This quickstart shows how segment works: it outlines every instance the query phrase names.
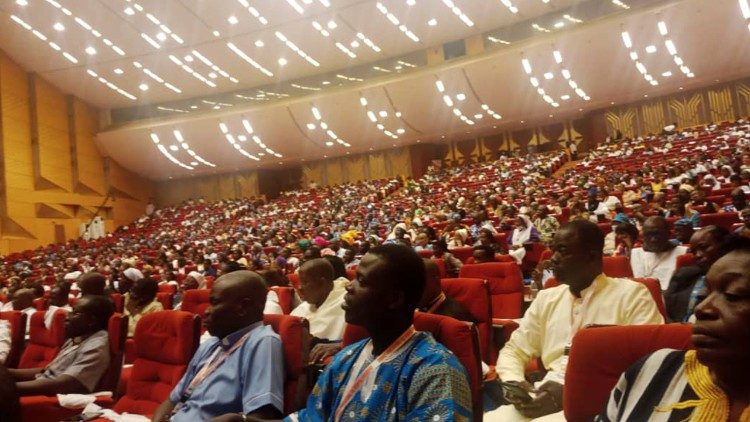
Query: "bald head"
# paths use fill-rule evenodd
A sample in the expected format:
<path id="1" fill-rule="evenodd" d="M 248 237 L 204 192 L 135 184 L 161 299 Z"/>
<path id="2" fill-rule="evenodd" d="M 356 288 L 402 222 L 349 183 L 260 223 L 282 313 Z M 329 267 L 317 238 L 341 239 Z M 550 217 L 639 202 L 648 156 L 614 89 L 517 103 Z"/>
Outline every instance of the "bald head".
<path id="1" fill-rule="evenodd" d="M 210 293 L 210 305 L 205 314 L 205 325 L 209 332 L 214 336 L 222 338 L 263 319 L 263 311 L 267 293 L 267 289 L 263 278 L 258 274 L 252 271 L 240 270 L 222 276 L 217 279 Z"/>
<path id="2" fill-rule="evenodd" d="M 430 259 L 423 259 L 425 270 L 425 286 L 419 305 L 420 309 L 428 307 L 442 291 L 440 280 L 440 269 L 434 260 Z"/>
<path id="3" fill-rule="evenodd" d="M 13 295 L 13 310 L 21 311 L 32 306 L 35 295 L 33 289 L 27 288 L 21 288 L 23 289 L 16 290 Z"/>
<path id="4" fill-rule="evenodd" d="M 652 216 L 645 220 L 642 231 L 644 240 L 643 245 L 643 249 L 648 252 L 653 252 L 657 253 L 666 251 L 674 247 L 669 238 L 670 233 L 669 226 L 665 218 L 658 216 Z"/>
<path id="5" fill-rule="evenodd" d="M 300 278 L 308 277 L 310 278 L 331 280 L 332 281 L 334 277 L 334 269 L 331 263 L 327 260 L 323 258 L 317 258 L 304 262 L 300 268 Z"/>

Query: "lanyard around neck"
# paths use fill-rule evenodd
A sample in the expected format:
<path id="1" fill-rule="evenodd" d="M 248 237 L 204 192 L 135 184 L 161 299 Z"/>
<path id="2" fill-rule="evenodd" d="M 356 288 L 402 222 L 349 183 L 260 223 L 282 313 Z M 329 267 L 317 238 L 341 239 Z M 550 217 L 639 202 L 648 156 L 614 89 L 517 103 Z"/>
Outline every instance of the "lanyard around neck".
<path id="1" fill-rule="evenodd" d="M 346 407 L 351 401 L 356 393 L 360 390 L 370 374 L 376 369 L 385 361 L 392 357 L 397 351 L 413 337 L 416 332 L 413 324 L 402 334 L 384 351 L 371 362 L 360 374 L 353 383 L 348 384 L 343 397 L 335 413 L 334 421 L 340 421 L 342 415 Z"/>

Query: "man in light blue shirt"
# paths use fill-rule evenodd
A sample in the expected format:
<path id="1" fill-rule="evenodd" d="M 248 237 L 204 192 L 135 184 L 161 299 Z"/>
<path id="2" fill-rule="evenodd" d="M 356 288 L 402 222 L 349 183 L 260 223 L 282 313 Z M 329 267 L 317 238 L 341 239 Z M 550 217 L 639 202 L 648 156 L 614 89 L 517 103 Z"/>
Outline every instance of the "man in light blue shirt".
<path id="1" fill-rule="evenodd" d="M 176 422 L 205 420 L 224 421 L 243 421 L 247 415 L 270 418 L 277 418 L 282 415 L 284 374 L 283 369 L 283 351 L 280 337 L 268 326 L 264 326 L 262 321 L 266 295 L 266 287 L 260 275 L 250 271 L 236 271 L 220 277 L 216 282 L 210 294 L 210 305 L 205 314 L 205 326 L 213 337 L 201 345 L 193 357 L 185 374 L 166 400 L 155 412 L 154 421 L 172 421 Z"/>

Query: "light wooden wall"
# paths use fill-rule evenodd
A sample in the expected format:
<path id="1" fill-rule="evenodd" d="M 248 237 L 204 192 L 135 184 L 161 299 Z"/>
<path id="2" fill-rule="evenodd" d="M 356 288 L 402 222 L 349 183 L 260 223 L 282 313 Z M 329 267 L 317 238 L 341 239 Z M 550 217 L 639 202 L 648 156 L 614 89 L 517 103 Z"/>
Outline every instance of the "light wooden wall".
<path id="1" fill-rule="evenodd" d="M 55 242 L 55 225 L 63 226 L 65 239 L 78 238 L 79 224 L 89 222 L 109 192 L 114 199 L 109 199 L 100 214 L 105 220 L 107 231 L 128 223 L 143 214 L 147 202 L 153 194 L 151 182 L 125 170 L 98 152 L 94 140 L 98 127 L 97 110 L 69 95 L 64 94 L 36 75 L 28 73 L 0 51 L 0 254 L 23 250 Z"/>
<path id="2" fill-rule="evenodd" d="M 409 148 L 404 147 L 395 149 L 351 156 L 338 157 L 307 163 L 302 166 L 302 186 L 307 188 L 313 181 L 320 186 L 326 186 L 365 180 L 371 180 L 395 177 L 397 176 L 408 177 L 412 176 L 411 156 Z"/>
<path id="3" fill-rule="evenodd" d="M 625 137 L 633 137 L 660 133 L 664 127 L 675 122 L 679 128 L 696 126 L 713 122 L 717 123 L 733 120 L 739 116 L 745 117 L 750 115 L 750 79 L 744 79 L 720 84 L 696 90 L 684 92 L 678 92 L 667 96 L 610 108 L 604 111 L 608 133 L 612 134 L 616 130 L 620 130 Z"/>
<path id="4" fill-rule="evenodd" d="M 215 201 L 224 199 L 249 198 L 259 196 L 258 172 L 253 171 L 192 177 L 187 178 L 163 181 L 156 184 L 155 204 L 159 206 L 168 206 L 178 204 L 188 199 L 197 199 L 202 198 L 207 201 Z"/>

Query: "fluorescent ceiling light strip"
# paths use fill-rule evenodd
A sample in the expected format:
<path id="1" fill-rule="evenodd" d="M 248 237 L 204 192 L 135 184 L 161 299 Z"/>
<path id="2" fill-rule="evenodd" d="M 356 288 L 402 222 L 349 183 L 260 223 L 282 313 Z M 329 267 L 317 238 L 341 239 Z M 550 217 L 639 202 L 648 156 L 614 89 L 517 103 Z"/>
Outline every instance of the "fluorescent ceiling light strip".
<path id="1" fill-rule="evenodd" d="M 15 15 L 10 15 L 11 20 L 12 20 L 24 28 L 32 32 L 36 36 L 42 40 L 46 42 L 47 37 L 40 32 L 35 29 L 29 24 L 22 19 Z M 78 59 L 70 53 L 63 51 L 62 54 L 64 58 L 73 63 L 76 64 L 78 63 Z M 52 42 L 47 42 L 48 46 L 54 50 L 59 52 L 61 49 L 56 43 Z"/>
<path id="2" fill-rule="evenodd" d="M 473 27 L 474 23 L 468 16 L 464 14 L 460 8 L 451 0 L 442 0 L 442 3 L 456 15 L 463 23 L 469 27 Z"/>
<path id="3" fill-rule="evenodd" d="M 169 55 L 170 60 L 181 68 L 187 73 L 193 76 L 210 87 L 215 88 L 216 84 L 211 81 L 207 79 L 202 75 L 194 70 L 189 66 L 185 64 L 179 59 L 173 55 Z"/>
<path id="4" fill-rule="evenodd" d="M 132 3 L 134 9 L 141 13 L 145 14 L 146 18 L 156 27 L 159 32 L 163 32 L 170 37 L 176 42 L 180 44 L 184 44 L 184 40 L 174 31 L 170 29 L 167 25 L 162 23 L 156 16 L 146 11 L 140 4 L 131 2 L 131 0 L 125 0 L 129 3 Z M 160 44 L 156 42 L 153 38 L 148 35 L 144 33 L 141 33 L 141 36 L 150 44 L 156 48 L 160 48 Z"/>
<path id="5" fill-rule="evenodd" d="M 183 163 L 167 151 L 166 147 L 162 144 L 157 144 L 157 147 L 160 152 L 173 163 L 179 166 L 189 170 L 195 169 L 191 166 Z"/>
<path id="6" fill-rule="evenodd" d="M 223 69 L 214 63 L 206 57 L 196 50 L 192 50 L 192 54 L 198 58 L 202 62 L 216 72 L 222 76 L 228 79 L 234 83 L 240 82 Z"/>
<path id="7" fill-rule="evenodd" d="M 75 17 L 74 21 L 91 33 L 97 38 L 101 38 L 102 34 L 81 18 Z M 125 53 L 121 48 L 114 44 L 106 38 L 102 38 L 102 42 L 109 47 L 119 55 L 124 57 Z M 60 10 L 64 9 L 69 12 L 69 10 L 62 7 L 59 3 L 54 0 L 46 0 L 47 3 Z M 66 15 L 71 16 L 72 12 L 70 13 L 65 13 Z"/>
<path id="8" fill-rule="evenodd" d="M 259 64 L 238 47 L 231 42 L 228 42 L 227 45 L 233 52 L 252 66 L 257 70 L 269 77 L 273 77 L 273 73 Z"/>
<path id="9" fill-rule="evenodd" d="M 216 167 L 216 165 L 204 159 L 199 155 L 192 150 L 189 145 L 184 139 L 184 138 L 179 130 L 173 130 L 173 134 L 175 138 L 182 147 L 187 151 L 190 156 L 194 158 L 199 162 L 209 167 Z"/>
<path id="10" fill-rule="evenodd" d="M 388 10 L 381 2 L 377 2 L 376 7 L 387 19 L 410 39 L 415 42 L 419 42 L 421 40 L 405 25 L 400 23 L 397 17 L 388 11 Z"/>
<path id="11" fill-rule="evenodd" d="M 750 5 L 747 0 L 739 0 L 740 7 L 742 15 L 745 20 L 750 19 Z"/>

